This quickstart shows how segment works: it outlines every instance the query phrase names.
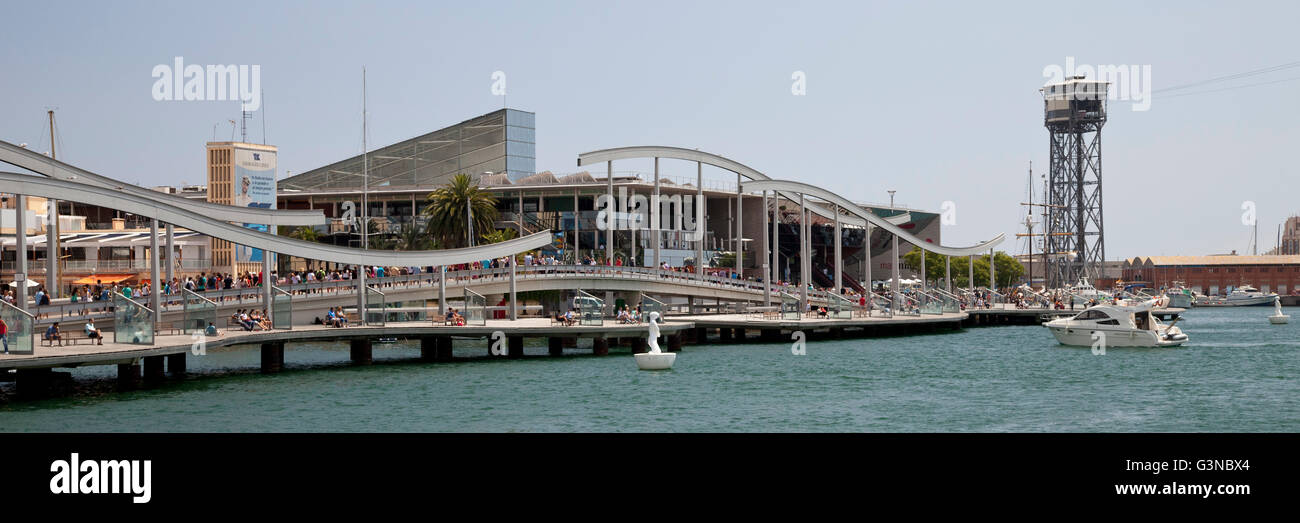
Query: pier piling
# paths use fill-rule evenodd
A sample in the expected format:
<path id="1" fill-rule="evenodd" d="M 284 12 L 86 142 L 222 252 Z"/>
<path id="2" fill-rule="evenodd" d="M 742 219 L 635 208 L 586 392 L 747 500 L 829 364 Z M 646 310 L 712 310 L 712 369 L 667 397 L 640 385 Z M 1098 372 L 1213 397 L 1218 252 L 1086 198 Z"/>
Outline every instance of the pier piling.
<path id="1" fill-rule="evenodd" d="M 164 356 L 149 356 L 143 358 L 143 369 L 144 381 L 152 383 L 162 381 L 165 377 Z"/>
<path id="2" fill-rule="evenodd" d="M 182 352 L 182 353 L 173 354 L 166 356 L 166 362 L 167 372 L 174 378 L 180 378 L 185 376 L 187 372 L 186 367 L 187 362 L 186 357 L 186 353 Z"/>
<path id="3" fill-rule="evenodd" d="M 283 368 L 284 356 L 284 343 L 263 343 L 261 346 L 261 372 L 265 374 L 280 372 Z"/>
<path id="4" fill-rule="evenodd" d="M 609 340 L 605 338 L 595 338 L 593 341 L 593 355 L 607 355 L 609 351 Z"/>
<path id="5" fill-rule="evenodd" d="M 523 343 L 525 339 L 521 336 L 512 336 L 508 338 L 508 358 L 520 358 L 524 356 Z"/>
<path id="6" fill-rule="evenodd" d="M 352 363 L 356 365 L 369 365 L 373 363 L 372 354 L 372 348 L 370 339 L 366 338 L 358 338 L 350 341 L 350 354 Z"/>
<path id="7" fill-rule="evenodd" d="M 564 338 L 558 337 L 548 337 L 548 352 L 550 356 L 559 356 L 563 354 Z"/>
<path id="8" fill-rule="evenodd" d="M 137 363 L 131 363 L 127 364 L 118 364 L 118 374 L 117 383 L 119 390 L 132 390 L 139 386 L 141 379 L 141 366 Z"/>

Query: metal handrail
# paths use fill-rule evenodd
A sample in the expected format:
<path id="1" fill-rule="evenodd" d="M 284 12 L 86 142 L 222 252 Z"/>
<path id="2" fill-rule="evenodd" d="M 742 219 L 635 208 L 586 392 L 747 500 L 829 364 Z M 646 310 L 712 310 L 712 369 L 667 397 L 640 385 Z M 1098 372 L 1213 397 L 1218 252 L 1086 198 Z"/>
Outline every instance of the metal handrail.
<path id="1" fill-rule="evenodd" d="M 195 298 L 203 301 L 214 306 L 219 306 L 216 302 L 209 299 L 191 290 L 182 288 L 182 296 L 186 298 Z"/>

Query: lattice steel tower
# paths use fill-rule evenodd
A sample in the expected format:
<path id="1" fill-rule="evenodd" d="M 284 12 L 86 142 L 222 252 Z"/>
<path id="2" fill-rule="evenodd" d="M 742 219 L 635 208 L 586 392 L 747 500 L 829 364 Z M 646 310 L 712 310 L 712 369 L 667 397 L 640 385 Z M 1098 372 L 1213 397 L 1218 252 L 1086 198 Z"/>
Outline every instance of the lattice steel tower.
<path id="1" fill-rule="evenodd" d="M 1084 76 L 1076 76 L 1059 83 L 1049 84 L 1040 89 L 1044 98 L 1045 124 L 1050 134 L 1050 156 L 1048 185 L 1045 257 L 1047 261 L 1047 285 L 1052 288 L 1073 285 L 1081 279 L 1091 280 L 1100 276 L 1105 258 L 1102 195 L 1101 129 L 1106 121 L 1107 82 L 1085 80 Z"/>

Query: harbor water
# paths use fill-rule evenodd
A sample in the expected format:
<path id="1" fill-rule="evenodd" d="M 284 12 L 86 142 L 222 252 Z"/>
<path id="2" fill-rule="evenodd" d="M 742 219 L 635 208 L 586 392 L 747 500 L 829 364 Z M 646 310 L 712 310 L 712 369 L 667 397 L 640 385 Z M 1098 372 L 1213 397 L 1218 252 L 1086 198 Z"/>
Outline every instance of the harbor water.
<path id="1" fill-rule="evenodd" d="M 1162 432 L 1167 431 L 1300 432 L 1300 324 L 1269 325 L 1270 307 L 1191 309 L 1179 324 L 1193 339 L 1184 347 L 1156 349 L 1111 349 L 1098 356 L 1091 348 L 1060 346 L 1046 329 L 1036 326 L 982 327 L 945 334 L 807 342 L 805 355 L 792 354 L 791 343 L 765 343 L 686 345 L 673 371 L 639 372 L 626 347 L 615 347 L 608 356 L 591 356 L 587 340 L 561 358 L 546 357 L 545 344 L 527 346 L 524 360 L 487 360 L 485 341 L 457 340 L 455 354 L 474 358 L 450 363 L 419 363 L 417 344 L 375 345 L 373 366 L 349 366 L 347 344 L 291 345 L 285 350 L 286 371 L 273 375 L 258 374 L 259 351 L 254 349 L 214 351 L 190 358 L 188 378 L 130 392 L 113 392 L 115 367 L 73 369 L 78 391 L 68 396 L 31 402 L 13 398 L 14 383 L 0 383 L 0 431 L 106 432 L 459 431 L 518 432 L 858 432 Z"/>

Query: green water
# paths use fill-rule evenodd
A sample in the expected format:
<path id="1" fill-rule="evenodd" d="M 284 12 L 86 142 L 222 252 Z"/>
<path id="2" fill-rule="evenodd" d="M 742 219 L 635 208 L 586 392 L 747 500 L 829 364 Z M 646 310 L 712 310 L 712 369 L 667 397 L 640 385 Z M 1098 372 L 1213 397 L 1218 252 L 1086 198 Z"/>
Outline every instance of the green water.
<path id="1" fill-rule="evenodd" d="M 639 372 L 626 348 L 602 357 L 591 356 L 586 344 L 560 358 L 547 358 L 545 345 L 527 346 L 528 359 L 421 363 L 414 345 L 375 346 L 375 366 L 349 367 L 347 345 L 290 346 L 286 351 L 287 371 L 277 375 L 258 375 L 259 351 L 241 350 L 189 357 L 190 378 L 155 388 L 125 393 L 111 392 L 114 367 L 73 370 L 82 393 L 60 399 L 0 402 L 0 431 L 493 431 L 629 431 L 652 432 L 737 431 L 1093 431 L 1156 432 L 1165 431 L 1300 432 L 1300 325 L 1270 326 L 1265 319 L 1271 308 L 1194 309 L 1179 325 L 1193 338 L 1189 346 L 1169 349 L 1110 349 L 1105 355 L 1059 345 L 1044 328 L 1032 326 L 988 327 L 937 335 L 808 342 L 806 355 L 793 356 L 789 343 L 687 346 L 671 372 Z M 485 355 L 485 341 L 457 341 L 456 356 Z M 0 391 L 12 395 L 13 383 L 3 383 Z"/>

